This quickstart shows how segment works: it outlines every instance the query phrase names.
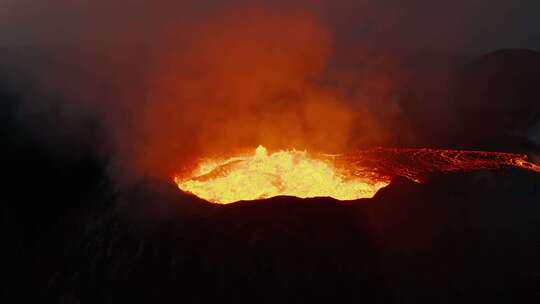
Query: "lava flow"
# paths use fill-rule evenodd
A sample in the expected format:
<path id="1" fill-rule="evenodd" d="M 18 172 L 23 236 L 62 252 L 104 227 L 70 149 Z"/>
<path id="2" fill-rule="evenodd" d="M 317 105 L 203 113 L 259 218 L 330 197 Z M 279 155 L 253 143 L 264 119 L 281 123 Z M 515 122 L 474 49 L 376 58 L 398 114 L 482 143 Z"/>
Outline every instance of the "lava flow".
<path id="1" fill-rule="evenodd" d="M 340 200 L 350 200 L 373 197 L 376 192 L 390 183 L 393 178 L 401 176 L 420 183 L 427 175 L 436 172 L 462 171 L 498 169 L 505 167 L 515 167 L 540 173 L 540 166 L 527 161 L 526 155 L 496 152 L 425 149 L 376 149 L 336 155 L 314 154 L 303 151 L 289 150 L 270 153 L 260 145 L 253 155 L 234 157 L 226 159 L 208 159 L 199 164 L 196 170 L 187 176 L 176 176 L 174 179 L 180 189 L 211 202 L 225 204 L 243 200 L 252 200 L 284 195 L 294 196 L 303 198 L 312 197 L 330 197 Z"/>
<path id="2" fill-rule="evenodd" d="M 337 167 L 329 160 L 308 153 L 304 151 L 280 151 L 269 154 L 265 148 L 259 145 L 254 155 L 230 158 L 223 160 L 207 160 L 200 164 L 193 174 L 187 178 L 175 177 L 175 181 L 182 190 L 192 193 L 211 202 L 225 204 L 243 200 L 250 200 L 273 197 L 280 195 L 296 196 L 301 198 L 326 196 L 342 200 L 349 200 L 372 197 L 379 190 L 390 182 L 386 179 L 378 179 L 368 175 L 355 175 L 346 170 Z"/>

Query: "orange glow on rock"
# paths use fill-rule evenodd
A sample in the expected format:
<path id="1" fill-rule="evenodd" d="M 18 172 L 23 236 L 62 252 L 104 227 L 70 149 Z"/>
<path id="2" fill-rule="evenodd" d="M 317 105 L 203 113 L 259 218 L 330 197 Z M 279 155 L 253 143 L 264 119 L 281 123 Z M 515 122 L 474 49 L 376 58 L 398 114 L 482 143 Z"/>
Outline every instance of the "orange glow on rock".
<path id="1" fill-rule="evenodd" d="M 381 188 L 387 185 L 389 181 L 366 176 L 351 175 L 346 170 L 338 168 L 328 159 L 311 154 L 305 151 L 285 150 L 269 153 L 263 146 L 259 146 L 253 155 L 236 157 L 221 160 L 215 159 L 208 159 L 202 162 L 190 176 L 185 177 L 175 176 L 175 181 L 181 190 L 192 193 L 211 202 L 225 204 L 243 200 L 252 200 L 284 195 L 294 196 L 303 198 L 314 197 L 332 197 L 339 200 L 352 200 L 362 198 L 370 198 Z"/>

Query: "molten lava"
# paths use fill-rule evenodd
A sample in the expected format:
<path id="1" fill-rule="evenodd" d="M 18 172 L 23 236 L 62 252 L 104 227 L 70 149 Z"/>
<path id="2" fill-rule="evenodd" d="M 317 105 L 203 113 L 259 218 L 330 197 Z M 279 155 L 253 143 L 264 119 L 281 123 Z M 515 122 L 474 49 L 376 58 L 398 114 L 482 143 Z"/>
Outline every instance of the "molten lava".
<path id="1" fill-rule="evenodd" d="M 352 175 L 345 169 L 336 167 L 330 160 L 315 156 L 303 151 L 280 151 L 269 154 L 264 147 L 259 146 L 256 150 L 254 155 L 230 158 L 223 160 L 207 160 L 200 164 L 193 174 L 187 178 L 175 177 L 175 181 L 182 190 L 192 193 L 211 202 L 225 204 L 243 200 L 250 200 L 266 198 L 282 195 L 294 196 L 303 198 L 312 197 L 331 197 L 341 200 L 349 200 L 372 197 L 378 190 L 388 184 L 390 180 L 382 179 L 377 179 L 369 175 Z"/>
<path id="2" fill-rule="evenodd" d="M 540 173 L 540 166 L 528 161 L 526 155 L 496 152 L 427 149 L 376 149 L 336 155 L 313 154 L 303 151 L 290 150 L 270 153 L 260 145 L 253 155 L 242 156 L 225 159 L 208 159 L 199 164 L 196 170 L 186 175 L 178 175 L 174 179 L 179 188 L 211 202 L 225 204 L 243 200 L 252 200 L 284 195 L 294 196 L 303 198 L 312 197 L 332 197 L 339 200 L 351 200 L 371 197 L 398 175 L 420 183 L 432 173 L 456 171 L 489 170 L 511 167 Z"/>

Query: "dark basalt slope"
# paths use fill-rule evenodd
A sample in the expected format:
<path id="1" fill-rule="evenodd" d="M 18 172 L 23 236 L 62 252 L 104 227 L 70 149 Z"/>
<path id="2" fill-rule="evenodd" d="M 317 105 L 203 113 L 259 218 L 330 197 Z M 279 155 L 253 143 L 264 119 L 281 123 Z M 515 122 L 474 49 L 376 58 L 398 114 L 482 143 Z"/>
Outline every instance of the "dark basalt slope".
<path id="1" fill-rule="evenodd" d="M 172 185 L 154 180 L 145 180 L 118 198 L 118 207 L 90 215 L 73 215 L 61 222 L 38 243 L 26 266 L 32 275 L 27 282 L 36 293 L 29 295 L 58 302 L 77 303 L 142 302 L 146 303 L 170 300 L 199 303 L 209 301 L 274 303 L 278 301 L 293 302 L 320 301 L 359 302 L 474 302 L 481 301 L 500 302 L 540 300 L 540 179 L 537 174 L 514 170 L 498 170 L 436 176 L 423 185 L 403 179 L 396 180 L 373 198 L 345 203 L 326 198 L 302 199 L 291 197 L 278 197 L 261 201 L 241 202 L 225 206 L 210 205 L 191 196 L 182 194 Z"/>

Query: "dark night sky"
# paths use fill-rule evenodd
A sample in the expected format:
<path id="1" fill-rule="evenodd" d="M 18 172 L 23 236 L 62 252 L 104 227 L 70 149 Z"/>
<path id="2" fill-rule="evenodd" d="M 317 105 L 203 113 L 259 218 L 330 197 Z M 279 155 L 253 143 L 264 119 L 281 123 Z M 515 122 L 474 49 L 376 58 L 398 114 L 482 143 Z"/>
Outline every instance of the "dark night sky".
<path id="1" fill-rule="evenodd" d="M 369 41 L 370 44 L 417 49 L 439 50 L 463 53 L 481 53 L 502 48 L 540 48 L 540 2 L 535 0 L 525 0 L 513 1 L 506 0 L 442 1 L 418 0 L 406 1 L 392 0 L 378 1 L 367 0 L 355 1 L 351 0 L 331 1 L 324 0 L 310 1 L 286 1 L 278 0 L 269 3 L 287 10 L 291 6 L 313 11 L 323 19 L 328 21 L 338 42 L 348 44 Z M 220 1 L 184 1 L 179 4 L 169 0 L 147 2 L 138 0 L 129 0 L 117 1 L 112 5 L 107 1 L 56 1 L 4 0 L 0 5 L 0 30 L 3 38 L 0 46 L 6 47 L 22 45 L 31 45 L 36 42 L 61 40 L 63 36 L 74 35 L 82 24 L 89 23 L 97 30 L 107 31 L 107 24 L 121 27 L 126 26 L 140 32 L 140 27 L 146 27 L 156 23 L 156 19 L 184 19 L 208 12 L 223 5 Z M 236 1 L 241 6 L 251 2 Z"/>

